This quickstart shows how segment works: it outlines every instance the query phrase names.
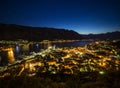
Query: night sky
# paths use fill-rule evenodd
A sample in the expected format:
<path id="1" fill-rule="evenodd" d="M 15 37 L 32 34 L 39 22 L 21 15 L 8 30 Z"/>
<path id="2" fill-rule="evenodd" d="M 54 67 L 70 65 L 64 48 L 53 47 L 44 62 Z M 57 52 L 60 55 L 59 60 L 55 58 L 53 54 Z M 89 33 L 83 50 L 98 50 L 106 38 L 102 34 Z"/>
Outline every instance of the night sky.
<path id="1" fill-rule="evenodd" d="M 81 34 L 95 33 L 99 33 L 115 31 L 119 31 L 120 29 L 120 0 L 0 0 L 0 23 L 15 24 L 30 26 L 44 27 L 61 28 L 65 29 L 74 30 Z"/>

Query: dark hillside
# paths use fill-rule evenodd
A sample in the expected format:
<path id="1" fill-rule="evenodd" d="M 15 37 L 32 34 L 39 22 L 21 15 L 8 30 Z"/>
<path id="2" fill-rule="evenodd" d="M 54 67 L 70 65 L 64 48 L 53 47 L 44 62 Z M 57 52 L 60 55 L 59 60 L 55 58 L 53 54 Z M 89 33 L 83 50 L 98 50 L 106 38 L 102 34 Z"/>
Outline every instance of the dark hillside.
<path id="1" fill-rule="evenodd" d="M 35 27 L 23 26 L 12 24 L 0 24 L 0 40 L 11 40 L 22 39 L 26 39 L 32 41 L 36 41 L 49 40 L 62 39 L 67 40 L 71 39 L 69 40 L 75 39 L 75 40 L 79 39 L 80 40 L 82 38 L 81 35 L 76 32 L 72 30 L 58 29 L 53 28 L 49 28 Z"/>
<path id="2" fill-rule="evenodd" d="M 111 32 L 98 34 L 93 34 L 83 35 L 84 38 L 89 39 L 102 40 L 109 40 L 120 39 L 120 32 L 118 31 L 114 31 L 116 32 Z"/>

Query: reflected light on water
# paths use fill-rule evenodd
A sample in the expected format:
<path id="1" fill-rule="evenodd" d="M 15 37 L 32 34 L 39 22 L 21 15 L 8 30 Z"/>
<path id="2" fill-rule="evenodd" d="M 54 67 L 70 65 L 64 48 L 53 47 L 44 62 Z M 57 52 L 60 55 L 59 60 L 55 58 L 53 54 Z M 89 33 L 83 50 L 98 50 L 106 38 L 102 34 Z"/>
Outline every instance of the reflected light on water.
<path id="1" fill-rule="evenodd" d="M 12 49 L 11 48 L 8 52 L 8 56 L 7 54 L 8 58 L 9 63 L 13 63 L 15 61 L 14 54 Z"/>
<path id="2" fill-rule="evenodd" d="M 19 49 L 20 51 L 18 44 L 15 48 L 15 50 L 18 54 L 19 53 Z"/>
<path id="3" fill-rule="evenodd" d="M 39 44 L 38 43 L 34 46 L 39 47 Z"/>

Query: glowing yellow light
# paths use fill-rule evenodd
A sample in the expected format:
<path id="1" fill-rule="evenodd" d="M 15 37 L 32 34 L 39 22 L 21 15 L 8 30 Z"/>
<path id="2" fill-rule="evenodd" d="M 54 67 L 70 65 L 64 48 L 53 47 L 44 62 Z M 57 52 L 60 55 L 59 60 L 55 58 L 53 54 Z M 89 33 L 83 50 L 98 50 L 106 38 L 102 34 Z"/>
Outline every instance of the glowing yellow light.
<path id="1" fill-rule="evenodd" d="M 34 65 L 30 63 L 29 66 L 30 71 L 34 71 L 35 69 Z"/>
<path id="2" fill-rule="evenodd" d="M 100 71 L 99 74 L 103 74 L 102 75 L 106 73 L 104 71 Z"/>
<path id="3" fill-rule="evenodd" d="M 14 54 L 12 49 L 11 48 L 8 52 L 8 58 L 10 63 L 13 63 L 15 61 Z"/>
<path id="4" fill-rule="evenodd" d="M 97 41 L 94 43 L 99 44 L 99 42 Z"/>

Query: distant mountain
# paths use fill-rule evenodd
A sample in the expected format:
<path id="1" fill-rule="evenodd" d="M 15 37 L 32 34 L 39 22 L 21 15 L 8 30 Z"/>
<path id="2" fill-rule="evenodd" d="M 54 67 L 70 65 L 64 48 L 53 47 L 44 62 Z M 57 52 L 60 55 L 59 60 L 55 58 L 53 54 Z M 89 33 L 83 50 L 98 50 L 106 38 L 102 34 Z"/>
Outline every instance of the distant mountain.
<path id="1" fill-rule="evenodd" d="M 58 29 L 54 28 L 50 28 L 36 27 L 24 26 L 12 24 L 0 24 L 0 40 L 11 40 L 22 39 L 26 39 L 30 41 L 38 41 L 47 40 L 51 40 L 62 39 L 67 40 L 71 39 L 69 40 L 75 39 L 75 40 L 79 39 L 79 41 L 82 37 L 81 35 L 76 32 L 72 30 Z"/>
<path id="2" fill-rule="evenodd" d="M 101 40 L 109 40 L 120 39 L 120 31 L 116 31 L 114 32 L 110 32 L 98 34 L 93 34 L 83 35 L 82 34 L 83 38 L 88 39 Z"/>

